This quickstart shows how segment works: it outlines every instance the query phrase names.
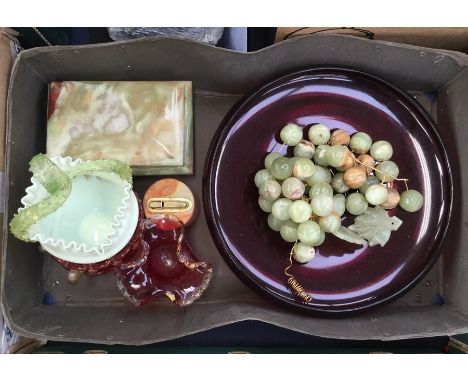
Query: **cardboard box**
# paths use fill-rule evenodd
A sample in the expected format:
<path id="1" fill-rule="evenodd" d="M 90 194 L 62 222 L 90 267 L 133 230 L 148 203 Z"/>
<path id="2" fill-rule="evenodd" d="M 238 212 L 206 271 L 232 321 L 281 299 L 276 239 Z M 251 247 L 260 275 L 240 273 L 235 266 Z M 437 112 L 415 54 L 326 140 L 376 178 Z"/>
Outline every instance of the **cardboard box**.
<path id="1" fill-rule="evenodd" d="M 3 269 L 1 281 L 4 313 L 12 329 L 23 335 L 45 339 L 104 343 L 143 344 L 161 341 L 248 319 L 259 320 L 308 334 L 341 339 L 393 339 L 457 334 L 468 331 L 468 240 L 466 224 L 468 207 L 468 178 L 461 176 L 461 163 L 468 163 L 467 141 L 468 109 L 468 58 L 464 54 L 336 35 L 317 35 L 292 39 L 255 53 L 243 54 L 187 41 L 167 39 L 151 39 L 82 47 L 46 47 L 22 52 L 13 69 L 9 92 L 7 149 L 6 214 L 4 222 L 5 247 L 2 256 Z M 28 162 L 33 155 L 45 151 L 47 82 L 56 80 L 192 80 L 194 92 L 194 116 L 195 158 L 194 175 L 182 178 L 194 192 L 201 196 L 204 161 L 209 144 L 221 120 L 238 99 L 256 85 L 277 75 L 305 67 L 323 65 L 347 66 L 381 77 L 414 95 L 438 123 L 438 129 L 449 155 L 455 181 L 454 213 L 442 256 L 436 267 L 407 295 L 390 304 L 366 313 L 343 319 L 323 319 L 301 314 L 265 300 L 248 288 L 232 273 L 216 250 L 202 212 L 187 233 L 195 254 L 213 265 L 214 273 L 212 283 L 202 298 L 186 309 L 178 309 L 163 300 L 142 308 L 133 308 L 119 295 L 113 275 L 82 279 L 74 286 L 67 283 L 65 270 L 38 251 L 36 246 L 18 241 L 8 233 L 8 223 L 20 204 L 20 200 L 29 181 Z M 137 177 L 134 182 L 136 191 L 141 193 L 156 179 Z M 41 304 L 45 292 L 53 293 L 56 302 L 52 305 Z"/>
<path id="2" fill-rule="evenodd" d="M 7 37 L 7 31 L 3 31 L 0 27 L 0 171 L 4 172 L 4 144 L 5 132 L 6 110 L 6 98 L 8 83 L 12 60 L 11 45 L 11 41 L 9 37 Z"/>
<path id="3" fill-rule="evenodd" d="M 0 183 L 3 190 L 4 150 L 6 111 L 7 92 L 10 72 L 14 56 L 15 32 L 7 28 L 0 28 Z M 0 310 L 0 354 L 5 353 L 11 353 L 28 352 L 33 350 L 39 346 L 43 345 L 46 341 L 38 341 L 31 339 L 22 337 L 13 332 L 5 325 L 3 316 Z M 0 211 L 0 219 L 3 220 L 3 191 L 0 195 L 1 210 Z M 0 247 L 3 243 L 3 234 L 0 240 Z"/>
<path id="4" fill-rule="evenodd" d="M 277 33 L 275 42 L 280 42 L 287 36 L 295 37 L 308 34 L 343 34 L 366 38 L 372 38 L 376 40 L 387 41 L 425 47 L 458 51 L 468 53 L 468 28 L 464 27 L 446 27 L 442 28 L 428 27 L 410 27 L 406 28 L 398 27 L 386 27 L 382 28 L 368 27 L 344 28 L 336 27 L 283 27 L 277 29 Z"/>

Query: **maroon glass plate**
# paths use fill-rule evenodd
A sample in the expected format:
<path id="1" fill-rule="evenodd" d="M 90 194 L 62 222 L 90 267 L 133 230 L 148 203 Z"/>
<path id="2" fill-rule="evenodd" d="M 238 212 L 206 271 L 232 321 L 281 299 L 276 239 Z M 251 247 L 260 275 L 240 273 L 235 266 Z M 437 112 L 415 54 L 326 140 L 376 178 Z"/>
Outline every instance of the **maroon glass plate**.
<path id="1" fill-rule="evenodd" d="M 340 314 L 363 310 L 393 300 L 409 290 L 431 267 L 437 260 L 450 217 L 452 202 L 452 184 L 451 173 L 445 150 L 431 119 L 414 98 L 383 80 L 357 71 L 338 68 L 314 68 L 282 76 L 260 87 L 242 99 L 225 118 L 213 140 L 205 166 L 204 207 L 213 237 L 224 258 L 237 275 L 262 294 L 291 306 L 315 313 Z M 286 286 L 287 278 L 284 273 L 292 244 L 283 241 L 278 233 L 271 231 L 267 225 L 267 215 L 257 205 L 258 192 L 254 184 L 254 174 L 263 167 L 265 155 L 273 151 L 286 152 L 279 139 L 279 131 L 289 121 L 304 127 L 316 123 L 324 123 L 332 129 L 340 128 L 352 133 L 359 131 L 367 132 L 375 140 L 389 140 L 395 149 L 393 159 L 400 167 L 400 177 L 410 178 L 409 186 L 424 194 L 425 204 L 417 213 L 408 213 L 398 207 L 391 212 L 402 220 L 403 224 L 384 247 L 362 247 L 344 242 L 328 234 L 324 244 L 317 249 L 315 259 L 306 265 L 294 264 L 291 271 L 313 300 L 306 304 L 299 302 Z M 404 185 L 395 186 L 402 192 Z"/>

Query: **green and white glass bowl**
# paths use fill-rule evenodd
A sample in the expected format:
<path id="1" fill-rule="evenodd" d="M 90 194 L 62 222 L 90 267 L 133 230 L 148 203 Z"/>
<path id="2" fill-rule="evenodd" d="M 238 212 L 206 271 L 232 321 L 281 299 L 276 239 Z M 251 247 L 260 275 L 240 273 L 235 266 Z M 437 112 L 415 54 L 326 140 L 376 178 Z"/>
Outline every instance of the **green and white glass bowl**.
<path id="1" fill-rule="evenodd" d="M 84 175 L 73 178 L 71 194 L 60 208 L 31 226 L 28 233 L 30 240 L 39 242 L 46 251 L 60 259 L 80 264 L 89 264 L 103 261 L 115 255 L 127 244 L 134 232 L 138 219 L 138 202 L 130 184 L 114 174 L 105 172 L 92 175 Z M 26 195 L 21 201 L 23 208 L 28 207 L 47 197 L 48 193 L 45 188 L 32 176 L 32 185 L 26 189 Z M 56 157 L 51 159 L 60 169 L 66 170 L 83 162 L 78 159 Z"/>

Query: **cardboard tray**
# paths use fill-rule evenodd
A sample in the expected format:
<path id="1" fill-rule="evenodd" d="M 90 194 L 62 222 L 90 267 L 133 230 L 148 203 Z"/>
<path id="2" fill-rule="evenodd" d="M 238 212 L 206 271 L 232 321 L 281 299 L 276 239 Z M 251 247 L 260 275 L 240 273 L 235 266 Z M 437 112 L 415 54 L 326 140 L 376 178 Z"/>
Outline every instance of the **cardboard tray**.
<path id="1" fill-rule="evenodd" d="M 13 69 L 8 98 L 7 166 L 5 188 L 4 247 L 2 257 L 2 308 L 11 328 L 21 335 L 44 339 L 101 343 L 144 344 L 161 341 L 248 319 L 258 320 L 312 335 L 344 339 L 393 339 L 457 334 L 468 331 L 468 237 L 467 211 L 468 177 L 460 176 L 461 163 L 468 163 L 468 152 L 463 145 L 468 142 L 468 90 L 468 57 L 460 53 L 408 46 L 347 36 L 317 35 L 292 39 L 254 53 L 239 53 L 192 42 L 173 39 L 148 39 L 92 46 L 35 48 L 21 53 Z M 409 293 L 393 303 L 366 313 L 342 319 L 320 319 L 296 312 L 263 299 L 243 284 L 224 263 L 213 242 L 202 210 L 198 219 L 187 231 L 196 256 L 213 264 L 214 276 L 211 285 L 201 299 L 188 308 L 179 309 L 163 299 L 143 308 L 133 308 L 119 295 L 113 274 L 91 279 L 84 276 L 75 286 L 66 283 L 67 272 L 48 257 L 41 254 L 36 246 L 18 241 L 9 233 L 8 223 L 18 207 L 29 181 L 28 162 L 34 154 L 45 151 L 47 82 L 55 80 L 192 80 L 194 92 L 194 176 L 181 177 L 201 199 L 203 167 L 208 146 L 221 120 L 242 94 L 258 84 L 280 74 L 315 65 L 333 65 L 354 68 L 380 77 L 408 91 L 416 97 L 438 123 L 438 129 L 449 155 L 454 177 L 454 212 L 442 256 L 436 267 Z M 135 191 L 142 193 L 157 178 L 135 177 Z M 55 304 L 45 306 L 42 302 L 46 291 L 54 296 Z"/>

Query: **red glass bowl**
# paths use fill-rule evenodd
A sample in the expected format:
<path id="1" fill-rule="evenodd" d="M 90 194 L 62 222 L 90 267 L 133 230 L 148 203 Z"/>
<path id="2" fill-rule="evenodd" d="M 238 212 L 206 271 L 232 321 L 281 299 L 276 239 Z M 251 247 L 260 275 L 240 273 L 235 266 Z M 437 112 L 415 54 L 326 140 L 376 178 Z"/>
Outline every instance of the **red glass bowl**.
<path id="1" fill-rule="evenodd" d="M 319 314 L 337 315 L 364 310 L 396 299 L 416 284 L 437 260 L 450 218 L 452 203 L 452 181 L 450 167 L 445 150 L 431 118 L 413 97 L 379 78 L 353 70 L 341 68 L 313 68 L 285 75 L 264 84 L 240 100 L 222 122 L 214 138 L 205 164 L 204 195 L 204 208 L 212 235 L 221 254 L 235 273 L 257 291 L 272 299 L 309 312 Z M 374 141 L 389 140 L 395 149 L 393 159 L 400 167 L 400 176 L 410 179 L 409 186 L 424 194 L 425 204 L 417 213 L 408 213 L 398 207 L 391 212 L 403 220 L 403 224 L 384 247 L 362 247 L 344 242 L 328 234 L 325 243 L 317 249 L 315 259 L 306 265 L 294 264 L 291 271 L 313 299 L 307 304 L 299 302 L 286 286 L 287 278 L 284 273 L 291 245 L 283 241 L 278 233 L 270 230 L 267 225 L 267 215 L 257 205 L 258 192 L 254 184 L 254 174 L 263 167 L 265 155 L 271 151 L 287 152 L 280 142 L 279 131 L 288 121 L 303 126 L 322 122 L 332 129 L 341 128 L 351 133 L 362 131 L 370 134 Z M 403 191 L 403 185 L 398 185 L 399 191 Z"/>

